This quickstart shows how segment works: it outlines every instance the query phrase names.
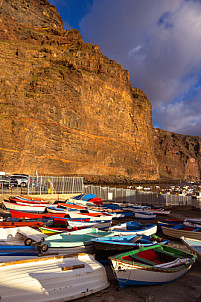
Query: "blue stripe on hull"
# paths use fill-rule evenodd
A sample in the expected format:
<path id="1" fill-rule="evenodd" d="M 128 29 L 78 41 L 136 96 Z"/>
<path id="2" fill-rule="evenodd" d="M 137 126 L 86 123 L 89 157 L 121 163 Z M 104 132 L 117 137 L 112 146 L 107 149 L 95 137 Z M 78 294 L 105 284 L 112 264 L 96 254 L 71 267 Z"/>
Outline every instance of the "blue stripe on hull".
<path id="1" fill-rule="evenodd" d="M 156 285 L 167 284 L 177 280 L 181 278 L 185 273 L 183 274 L 179 277 L 175 279 L 165 282 L 150 282 L 142 281 L 122 279 L 118 279 L 118 281 L 119 285 L 122 289 L 128 287 L 128 286 L 139 285 Z"/>

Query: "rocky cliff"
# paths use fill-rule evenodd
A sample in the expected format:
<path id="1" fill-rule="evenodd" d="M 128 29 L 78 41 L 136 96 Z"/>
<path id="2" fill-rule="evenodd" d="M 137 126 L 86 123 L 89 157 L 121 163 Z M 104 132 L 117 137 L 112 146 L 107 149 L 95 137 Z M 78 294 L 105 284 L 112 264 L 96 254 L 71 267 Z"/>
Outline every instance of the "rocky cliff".
<path id="1" fill-rule="evenodd" d="M 121 177 L 136 179 L 158 179 L 158 164 L 154 151 L 152 119 L 152 109 L 147 97 L 141 90 L 131 87 L 128 72 L 119 64 L 109 59 L 102 54 L 98 46 L 84 43 L 78 31 L 74 30 L 64 31 L 61 19 L 55 7 L 51 5 L 45 0 L 6 0 L 0 0 L 0 108 L 1 112 L 0 127 L 0 171 L 34 174 L 36 169 L 41 174 L 65 175 L 73 174 Z"/>
<path id="2" fill-rule="evenodd" d="M 156 128 L 154 130 L 154 139 L 155 153 L 159 164 L 159 168 L 160 178 L 165 179 L 176 179 L 192 181 L 196 181 L 201 179 L 201 137 L 183 135 L 169 132 Z"/>

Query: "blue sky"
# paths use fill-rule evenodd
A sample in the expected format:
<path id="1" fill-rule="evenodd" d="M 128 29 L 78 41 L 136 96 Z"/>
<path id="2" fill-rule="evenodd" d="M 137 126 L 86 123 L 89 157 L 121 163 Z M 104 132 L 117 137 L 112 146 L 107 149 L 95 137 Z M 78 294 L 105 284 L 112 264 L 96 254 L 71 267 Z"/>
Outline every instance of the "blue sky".
<path id="1" fill-rule="evenodd" d="M 128 70 L 130 75 L 132 86 L 142 89 L 147 96 L 152 105 L 154 126 L 170 131 L 183 134 L 201 136 L 201 0 L 195 0 L 76 0 L 49 0 L 50 3 L 55 5 L 59 12 L 64 23 L 65 29 L 75 28 L 79 29 L 83 39 L 86 43 L 98 44 L 103 54 L 109 58 L 115 60 Z"/>

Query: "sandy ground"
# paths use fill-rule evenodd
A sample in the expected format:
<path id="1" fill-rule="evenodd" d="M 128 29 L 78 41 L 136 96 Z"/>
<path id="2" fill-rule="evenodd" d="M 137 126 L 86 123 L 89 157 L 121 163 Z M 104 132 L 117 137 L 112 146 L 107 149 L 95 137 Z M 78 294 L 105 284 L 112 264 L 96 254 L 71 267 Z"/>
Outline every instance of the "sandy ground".
<path id="1" fill-rule="evenodd" d="M 115 302 L 119 301 L 124 302 L 173 302 L 201 302 L 201 265 L 197 260 L 193 265 L 189 272 L 181 278 L 171 283 L 163 285 L 145 286 L 132 286 L 128 288 L 124 289 L 120 289 L 117 281 L 114 276 L 113 272 L 110 265 L 105 265 L 105 267 L 110 285 L 109 287 L 103 291 L 87 297 L 81 299 L 77 299 L 76 301 L 83 302 Z M 168 216 L 171 218 L 183 218 L 187 217 L 190 218 L 194 218 L 201 217 L 201 212 L 193 210 L 191 208 L 177 207 L 171 209 L 171 214 Z M 183 243 L 179 241 L 175 241 L 171 240 L 169 245 L 173 247 L 188 251 Z M 167 219 L 162 216 L 157 216 L 156 220 L 149 221 L 149 223 L 159 220 L 165 221 Z M 126 217 L 127 221 L 132 220 L 127 218 Z M 157 234 L 159 235 L 164 238 L 161 234 Z"/>
<path id="2" fill-rule="evenodd" d="M 120 289 L 117 281 L 114 276 L 113 272 L 110 265 L 105 265 L 105 267 L 110 285 L 107 289 L 97 293 L 74 301 L 79 302 L 115 302 L 119 301 L 124 302 L 175 302 L 201 302 L 201 265 L 197 260 L 193 265 L 189 272 L 181 278 L 171 283 L 163 285 L 145 286 L 132 286 L 128 288 L 124 289 Z M 171 214 L 167 217 L 171 218 L 186 218 L 184 217 L 193 218 L 201 218 L 201 211 L 194 210 L 190 207 L 175 207 L 171 209 Z M 183 243 L 179 241 L 171 240 L 169 245 L 173 247 L 188 251 Z M 166 217 L 160 216 L 158 214 L 155 220 L 148 221 L 145 223 L 156 223 L 158 220 L 165 221 Z M 116 224 L 132 220 L 135 219 L 129 217 L 123 220 L 116 221 Z M 2 210 L 0 211 L 3 216 L 9 216 Z M 156 233 L 161 237 L 165 238 L 162 234 Z M 144 221 L 137 220 L 144 224 Z"/>

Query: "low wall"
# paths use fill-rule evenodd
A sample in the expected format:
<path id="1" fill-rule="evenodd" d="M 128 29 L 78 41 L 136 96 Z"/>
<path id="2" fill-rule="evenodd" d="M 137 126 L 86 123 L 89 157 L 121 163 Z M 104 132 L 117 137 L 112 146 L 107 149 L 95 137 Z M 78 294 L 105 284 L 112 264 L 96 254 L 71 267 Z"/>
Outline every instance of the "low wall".
<path id="1" fill-rule="evenodd" d="M 46 203 L 54 203 L 55 200 L 60 200 L 61 202 L 66 200 L 67 199 L 71 198 L 71 197 L 79 195 L 78 193 L 74 194 L 50 194 L 34 195 L 27 195 L 27 196 L 35 198 L 40 198 L 46 201 L 48 202 Z M 12 195 L 6 194 L 0 194 L 0 202 L 2 202 L 5 198 L 5 200 L 9 200 L 7 199 Z M 26 198 L 26 195 L 25 196 Z"/>

